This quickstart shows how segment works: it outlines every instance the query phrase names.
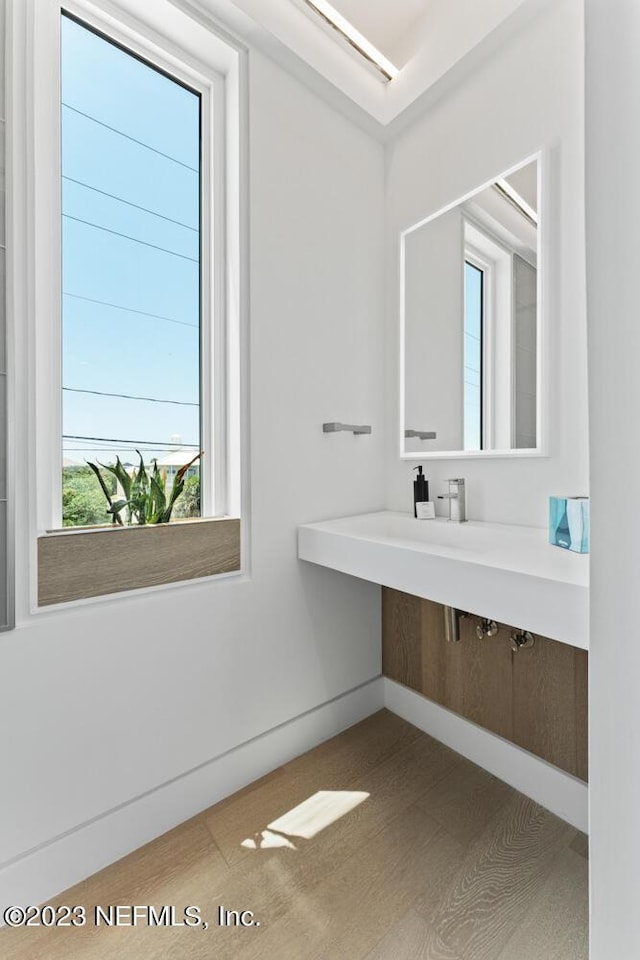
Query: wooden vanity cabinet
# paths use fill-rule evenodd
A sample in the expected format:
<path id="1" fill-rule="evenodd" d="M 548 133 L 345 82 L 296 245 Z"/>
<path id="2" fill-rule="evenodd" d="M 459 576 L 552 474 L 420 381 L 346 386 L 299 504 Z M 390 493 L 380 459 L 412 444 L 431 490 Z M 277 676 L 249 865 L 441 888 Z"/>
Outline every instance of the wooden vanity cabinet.
<path id="1" fill-rule="evenodd" d="M 497 636 L 478 639 L 476 631 L 480 618 L 471 615 L 460 619 L 460 641 L 447 644 L 444 631 L 444 609 L 442 605 L 388 588 L 382 588 L 382 658 L 383 674 L 574 775 L 587 781 L 587 685 L 588 655 L 586 651 L 537 635 L 533 647 L 513 652 L 509 636 L 516 627 L 500 624 Z"/>

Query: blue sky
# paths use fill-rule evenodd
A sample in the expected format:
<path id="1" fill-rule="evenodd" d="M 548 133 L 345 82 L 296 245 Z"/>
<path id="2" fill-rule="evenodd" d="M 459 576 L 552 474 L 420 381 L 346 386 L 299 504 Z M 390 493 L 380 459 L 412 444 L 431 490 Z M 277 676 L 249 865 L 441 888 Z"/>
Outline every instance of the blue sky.
<path id="1" fill-rule="evenodd" d="M 482 366 L 481 353 L 482 307 L 482 292 L 483 274 L 481 270 L 466 261 L 464 275 L 465 280 L 464 297 L 465 322 L 464 337 L 464 450 L 479 450 L 481 446 L 481 395 L 482 389 L 481 374 Z"/>
<path id="2" fill-rule="evenodd" d="M 179 435 L 183 444 L 199 444 L 199 229 L 200 97 L 70 19 L 62 17 L 63 380 L 63 434 L 151 441 L 169 446 L 172 436 Z M 108 463 L 117 454 L 132 461 L 136 456 L 122 444 L 106 445 L 67 439 L 63 441 L 64 457 L 79 461 L 97 456 Z M 92 395 L 83 390 L 178 401 L 181 405 Z M 149 451 L 162 455 L 160 447 Z"/>

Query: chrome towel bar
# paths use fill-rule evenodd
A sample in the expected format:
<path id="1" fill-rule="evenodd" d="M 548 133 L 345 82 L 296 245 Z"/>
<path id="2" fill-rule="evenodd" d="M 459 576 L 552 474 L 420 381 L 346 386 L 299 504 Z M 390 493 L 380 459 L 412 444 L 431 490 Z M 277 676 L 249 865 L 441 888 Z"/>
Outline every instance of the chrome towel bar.
<path id="1" fill-rule="evenodd" d="M 355 435 L 372 434 L 372 427 L 369 425 L 360 425 L 346 424 L 338 422 L 327 422 L 322 425 L 324 433 L 330 433 L 344 431 L 351 432 Z"/>

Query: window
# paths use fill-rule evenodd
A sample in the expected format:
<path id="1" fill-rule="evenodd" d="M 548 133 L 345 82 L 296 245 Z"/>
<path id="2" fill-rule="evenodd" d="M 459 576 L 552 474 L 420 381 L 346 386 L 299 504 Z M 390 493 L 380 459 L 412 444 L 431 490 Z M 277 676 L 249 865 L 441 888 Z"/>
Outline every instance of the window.
<path id="1" fill-rule="evenodd" d="M 121 0 L 117 8 L 101 0 L 60 0 L 25 0 L 30 10 L 27 55 L 18 73 L 17 106 L 25 116 L 25 137 L 29 158 L 19 195 L 24 215 L 24 296 L 28 306 L 30 348 L 25 354 L 25 391 L 29 392 L 30 472 L 35 496 L 30 507 L 32 608 L 44 605 L 239 570 L 243 395 L 240 378 L 246 354 L 243 320 L 246 300 L 240 274 L 245 258 L 240 193 L 244 181 L 243 120 L 244 92 L 243 49 L 173 5 L 140 4 L 138 0 Z M 176 473 L 191 461 L 183 493 L 173 506 L 172 522 L 150 522 L 129 492 L 140 451 L 146 474 L 155 467 L 170 491 Z M 102 468 L 103 487 L 85 462 L 123 466 L 117 478 Z"/>
<path id="2" fill-rule="evenodd" d="M 512 313 L 513 252 L 487 228 L 465 219 L 465 272 L 464 276 L 465 360 L 465 449 L 475 451 L 489 449 L 508 449 L 512 447 Z"/>
<path id="3" fill-rule="evenodd" d="M 484 294 L 484 272 L 481 268 L 467 259 L 464 265 L 464 450 L 480 451 L 483 446 L 483 354 Z"/>
<path id="4" fill-rule="evenodd" d="M 200 299 L 201 95 L 72 18 L 62 16 L 61 104 L 62 164 L 63 525 L 109 523 L 108 503 L 87 460 L 113 466 L 118 458 L 130 475 L 137 470 L 140 455 L 149 471 L 156 462 L 169 482 L 202 448 L 200 428 Z M 199 462 L 195 462 L 173 513 L 179 516 L 199 516 Z M 116 478 L 103 470 L 116 498 Z M 128 512 L 126 508 L 114 515 L 119 519 Z"/>

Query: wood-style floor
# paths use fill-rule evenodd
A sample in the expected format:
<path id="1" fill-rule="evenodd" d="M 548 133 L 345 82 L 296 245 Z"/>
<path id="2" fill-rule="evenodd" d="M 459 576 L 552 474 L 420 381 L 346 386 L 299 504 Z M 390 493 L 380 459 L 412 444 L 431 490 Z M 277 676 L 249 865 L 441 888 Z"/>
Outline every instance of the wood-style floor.
<path id="1" fill-rule="evenodd" d="M 55 898 L 52 903 L 86 906 L 89 923 L 81 928 L 0 929 L 0 956 L 5 960 L 266 960 L 581 960 L 588 958 L 587 838 L 555 816 L 389 712 L 381 711 Z M 198 906 L 209 927 L 96 927 L 93 922 L 94 905 L 174 905 L 179 920 L 186 905 Z M 247 928 L 218 926 L 218 906 L 232 911 L 251 910 L 259 923 Z"/>

